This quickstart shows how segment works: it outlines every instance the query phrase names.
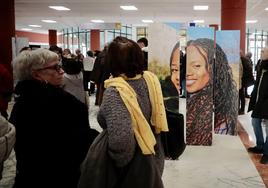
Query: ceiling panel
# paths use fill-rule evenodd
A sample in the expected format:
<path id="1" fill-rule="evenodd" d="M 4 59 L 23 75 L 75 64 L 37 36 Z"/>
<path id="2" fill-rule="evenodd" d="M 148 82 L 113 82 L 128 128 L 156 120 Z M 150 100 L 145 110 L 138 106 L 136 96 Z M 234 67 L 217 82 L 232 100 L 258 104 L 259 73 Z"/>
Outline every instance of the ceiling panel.
<path id="1" fill-rule="evenodd" d="M 16 29 L 20 29 L 26 27 L 30 24 L 35 24 L 42 25 L 41 30 L 47 31 L 49 29 L 56 29 L 60 30 L 64 28 L 73 26 L 75 27 L 90 22 L 91 19 L 101 19 L 107 22 L 119 22 L 129 24 L 142 24 L 141 19 L 152 19 L 159 22 L 184 22 L 188 23 L 197 19 L 204 19 L 206 25 L 211 24 L 220 24 L 220 15 L 221 9 L 220 4 L 221 0 L 141 0 L 73 0 L 15 0 Z M 268 12 L 263 9 L 268 6 L 268 0 L 247 0 L 247 19 L 255 19 L 259 21 L 255 24 L 248 24 L 248 28 L 255 28 L 268 30 L 268 20 L 267 22 Z M 119 5 L 132 4 L 138 8 L 138 11 L 127 12 L 120 9 Z M 55 11 L 47 7 L 51 5 L 60 5 L 65 6 L 71 9 L 71 11 Z M 195 11 L 192 9 L 193 5 L 209 5 L 209 11 Z M 41 22 L 42 19 L 49 19 L 56 20 L 58 24 L 49 24 Z"/>

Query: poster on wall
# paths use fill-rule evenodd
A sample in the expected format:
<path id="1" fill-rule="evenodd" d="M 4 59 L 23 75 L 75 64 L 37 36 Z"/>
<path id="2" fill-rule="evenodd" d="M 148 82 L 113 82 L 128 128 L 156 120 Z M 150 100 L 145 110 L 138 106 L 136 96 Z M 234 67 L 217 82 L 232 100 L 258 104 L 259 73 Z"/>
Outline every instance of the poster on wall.
<path id="1" fill-rule="evenodd" d="M 214 126 L 214 130 L 216 134 L 221 134 L 236 135 L 237 131 L 236 124 L 237 126 L 238 106 L 238 99 L 239 73 L 240 51 L 240 31 L 231 31 L 216 31 L 216 54 L 214 78 L 214 103 L 215 107 Z"/>
<path id="2" fill-rule="evenodd" d="M 212 144 L 213 126 L 213 76 L 214 66 L 213 68 L 214 60 L 214 28 L 189 27 L 187 31 L 186 68 L 186 89 L 187 93 L 186 108 L 186 145 L 206 145 L 208 146 Z"/>

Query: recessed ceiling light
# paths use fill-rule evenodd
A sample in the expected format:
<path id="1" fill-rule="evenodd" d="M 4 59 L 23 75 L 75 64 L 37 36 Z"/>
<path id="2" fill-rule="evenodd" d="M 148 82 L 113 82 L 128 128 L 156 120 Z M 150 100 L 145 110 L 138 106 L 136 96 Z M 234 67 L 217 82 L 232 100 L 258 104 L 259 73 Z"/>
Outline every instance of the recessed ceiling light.
<path id="1" fill-rule="evenodd" d="M 31 31 L 33 29 L 27 28 L 21 28 L 21 30 L 26 31 Z"/>
<path id="2" fill-rule="evenodd" d="M 194 8 L 192 9 L 197 10 L 208 10 L 209 6 L 205 5 L 196 5 L 192 7 Z"/>
<path id="3" fill-rule="evenodd" d="M 265 10 L 268 11 L 268 7 L 266 7 Z"/>
<path id="4" fill-rule="evenodd" d="M 247 20 L 246 23 L 257 23 L 259 21 L 257 20 Z"/>
<path id="5" fill-rule="evenodd" d="M 196 20 L 192 21 L 195 23 L 204 23 L 204 20 Z"/>
<path id="6" fill-rule="evenodd" d="M 91 20 L 91 22 L 98 23 L 104 23 L 104 21 L 102 20 Z"/>
<path id="7" fill-rule="evenodd" d="M 143 23 L 153 23 L 153 20 L 142 20 Z"/>
<path id="8" fill-rule="evenodd" d="M 38 28 L 43 27 L 40 25 L 29 25 L 27 26 Z"/>
<path id="9" fill-rule="evenodd" d="M 52 20 L 42 20 L 42 22 L 49 23 L 56 23 L 56 21 Z"/>
<path id="10" fill-rule="evenodd" d="M 67 11 L 72 10 L 68 8 L 63 6 L 48 6 L 49 8 L 54 9 L 60 11 Z"/>
<path id="11" fill-rule="evenodd" d="M 137 7 L 131 5 L 129 6 L 120 6 L 121 9 L 126 10 L 138 10 Z"/>

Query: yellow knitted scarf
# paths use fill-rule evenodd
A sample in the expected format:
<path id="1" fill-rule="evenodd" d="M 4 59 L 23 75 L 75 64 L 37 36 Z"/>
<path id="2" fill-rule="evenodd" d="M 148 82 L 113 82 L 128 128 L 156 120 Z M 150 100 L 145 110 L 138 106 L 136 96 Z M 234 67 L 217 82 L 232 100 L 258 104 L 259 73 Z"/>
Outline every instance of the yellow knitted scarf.
<path id="1" fill-rule="evenodd" d="M 150 127 L 141 110 L 137 100 L 136 94 L 132 87 L 125 81 L 125 76 L 120 77 L 112 78 L 105 81 L 105 88 L 111 87 L 115 87 L 118 91 L 131 116 L 132 124 L 135 136 L 138 143 L 141 149 L 143 154 L 155 154 L 154 147 L 156 141 L 153 133 Z M 155 133 L 158 134 L 162 131 L 168 131 L 168 129 L 165 110 L 163 102 L 163 98 L 161 89 L 159 81 L 157 77 L 152 73 L 148 71 L 144 71 L 143 75 L 142 75 L 146 82 L 149 92 L 149 96 L 151 104 L 152 110 L 151 120 L 151 124 L 155 129 Z M 132 79 L 136 79 L 141 78 L 141 74 Z"/>

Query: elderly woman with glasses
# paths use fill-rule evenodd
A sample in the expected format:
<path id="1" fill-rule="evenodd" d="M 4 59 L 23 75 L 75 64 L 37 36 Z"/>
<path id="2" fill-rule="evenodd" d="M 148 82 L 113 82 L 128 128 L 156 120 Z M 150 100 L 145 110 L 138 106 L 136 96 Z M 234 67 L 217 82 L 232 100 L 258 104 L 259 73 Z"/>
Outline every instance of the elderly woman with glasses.
<path id="1" fill-rule="evenodd" d="M 17 169 L 15 183 L 14 187 L 18 188 L 23 187 L 61 187 L 76 188 L 80 174 L 80 165 L 86 154 L 92 140 L 91 131 L 89 124 L 87 106 L 72 95 L 66 92 L 61 88 L 64 72 L 59 65 L 58 54 L 45 49 L 39 49 L 31 52 L 29 51 L 22 52 L 15 60 L 14 65 L 15 76 L 18 81 L 15 90 L 16 98 L 16 102 L 12 110 L 10 120 L 14 125 L 17 131 L 15 149 L 17 161 Z"/>

